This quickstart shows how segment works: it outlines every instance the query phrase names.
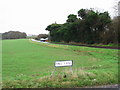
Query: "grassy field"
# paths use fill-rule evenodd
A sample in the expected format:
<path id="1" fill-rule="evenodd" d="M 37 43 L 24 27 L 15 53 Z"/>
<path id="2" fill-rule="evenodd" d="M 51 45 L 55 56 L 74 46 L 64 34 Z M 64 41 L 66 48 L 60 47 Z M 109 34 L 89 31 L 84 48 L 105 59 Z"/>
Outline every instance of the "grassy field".
<path id="1" fill-rule="evenodd" d="M 97 85 L 116 84 L 118 83 L 118 50 L 108 49 L 94 48 L 79 46 L 60 45 L 54 44 L 48 44 L 36 42 L 26 39 L 21 39 L 17 40 L 3 40 L 2 63 L 2 70 L 3 88 L 28 88 L 57 87 L 61 88 L 62 87 L 80 87 Z M 73 68 L 72 66 L 73 73 L 69 72 L 69 67 L 64 67 L 56 68 L 56 72 L 55 72 L 52 77 L 51 74 L 54 70 L 54 61 L 56 61 L 57 60 L 73 60 Z M 66 78 L 64 78 L 64 75 L 66 75 Z"/>

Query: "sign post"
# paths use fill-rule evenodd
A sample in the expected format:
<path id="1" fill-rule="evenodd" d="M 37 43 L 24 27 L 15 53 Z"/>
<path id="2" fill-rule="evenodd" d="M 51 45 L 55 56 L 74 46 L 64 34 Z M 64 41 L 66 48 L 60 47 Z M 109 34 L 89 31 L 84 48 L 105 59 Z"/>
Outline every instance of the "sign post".
<path id="1" fill-rule="evenodd" d="M 60 61 L 55 61 L 54 66 L 54 71 L 52 72 L 52 76 L 53 75 L 56 69 L 56 67 L 70 67 L 70 71 L 73 73 L 72 69 L 73 63 L 73 61 L 71 60 L 66 60 L 62 61 L 64 60 L 58 60 Z"/>

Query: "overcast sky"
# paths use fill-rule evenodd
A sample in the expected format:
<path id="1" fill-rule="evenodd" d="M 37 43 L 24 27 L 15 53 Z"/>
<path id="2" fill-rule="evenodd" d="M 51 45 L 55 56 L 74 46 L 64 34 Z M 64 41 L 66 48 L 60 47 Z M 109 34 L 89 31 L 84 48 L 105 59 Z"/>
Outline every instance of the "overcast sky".
<path id="1" fill-rule="evenodd" d="M 112 17 L 114 14 L 114 10 L 113 8 L 115 0 L 0 0 L 0 33 L 1 33 L 12 30 L 12 31 L 16 31 L 25 32 L 28 34 L 37 34 L 35 35 L 41 34 L 48 33 L 45 29 L 47 26 L 55 22 L 60 23 L 60 24 L 65 23 L 69 14 L 75 14 L 77 15 L 78 10 L 80 10 L 82 8 L 86 9 L 93 8 L 100 9 L 98 10 L 104 11 L 108 11 Z"/>

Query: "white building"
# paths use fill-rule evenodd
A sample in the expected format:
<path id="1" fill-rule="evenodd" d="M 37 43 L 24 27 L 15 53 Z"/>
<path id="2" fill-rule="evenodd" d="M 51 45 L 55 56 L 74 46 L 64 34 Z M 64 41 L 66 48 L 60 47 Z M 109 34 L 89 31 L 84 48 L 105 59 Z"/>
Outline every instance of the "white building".
<path id="1" fill-rule="evenodd" d="M 42 42 L 44 42 L 48 41 L 48 38 L 43 39 L 45 38 L 40 38 L 41 43 Z"/>

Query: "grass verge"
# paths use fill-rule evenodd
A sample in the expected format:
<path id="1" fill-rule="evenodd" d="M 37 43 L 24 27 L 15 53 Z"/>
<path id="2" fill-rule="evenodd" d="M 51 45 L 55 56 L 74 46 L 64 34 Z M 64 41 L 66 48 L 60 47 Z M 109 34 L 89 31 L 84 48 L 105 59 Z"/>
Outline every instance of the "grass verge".
<path id="1" fill-rule="evenodd" d="M 97 85 L 116 84 L 118 83 L 118 50 L 105 49 L 99 48 L 93 48 L 81 46 L 57 45 L 59 44 L 49 44 L 37 42 L 34 42 L 30 40 L 24 39 L 20 39 L 18 40 L 3 40 L 3 63 L 2 61 L 3 67 L 3 88 L 33 88 L 54 87 L 58 87 L 62 88 L 69 87 L 80 87 Z M 57 68 L 56 72 L 55 72 L 54 76 L 51 77 L 51 73 L 53 72 L 54 68 L 54 61 L 56 61 L 57 60 L 73 60 L 73 73 L 69 73 L 69 67 Z M 67 75 L 66 76 L 66 77 L 63 76 Z"/>

